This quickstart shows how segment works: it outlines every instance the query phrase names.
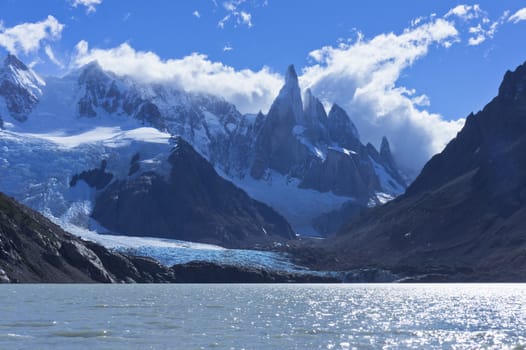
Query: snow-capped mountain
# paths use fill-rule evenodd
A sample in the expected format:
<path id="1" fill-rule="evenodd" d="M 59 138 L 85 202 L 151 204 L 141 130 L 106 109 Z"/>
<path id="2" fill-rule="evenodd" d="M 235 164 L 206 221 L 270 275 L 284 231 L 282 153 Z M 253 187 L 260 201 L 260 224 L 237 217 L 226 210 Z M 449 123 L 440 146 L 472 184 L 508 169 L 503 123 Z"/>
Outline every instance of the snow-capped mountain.
<path id="1" fill-rule="evenodd" d="M 264 182 L 269 181 L 277 174 L 296 181 L 298 188 L 314 190 L 323 194 L 330 193 L 345 199 L 354 206 L 363 206 L 380 203 L 403 192 L 406 185 L 399 173 L 390 151 L 388 141 L 384 138 L 380 154 L 372 144 L 363 145 L 360 140 L 358 131 L 345 111 L 335 103 L 327 115 L 321 102 L 307 89 L 305 101 L 302 101 L 298 80 L 294 67 L 290 66 L 287 71 L 285 84 L 271 107 L 267 116 L 262 117 L 261 127 L 257 130 L 250 173 L 253 178 Z M 295 205 L 307 205 L 300 196 L 294 202 L 293 195 L 287 199 Z M 322 206 L 318 206 L 319 214 L 335 211 Z M 315 218 L 310 217 L 311 226 Z M 318 231 L 328 231 L 318 227 Z M 341 201 L 337 209 L 342 206 Z"/>
<path id="2" fill-rule="evenodd" d="M 4 61 L 3 65 L 0 69 L 0 127 L 3 125 L 2 116 L 9 116 L 19 121 L 25 121 L 27 117 L 42 95 L 42 89 L 46 83 L 35 73 L 19 60 L 16 56 L 9 54 Z"/>
<path id="3" fill-rule="evenodd" d="M 106 161 L 107 171 L 114 176 L 108 183 L 128 179 L 130 163 L 136 154 L 140 154 L 141 172 L 152 171 L 166 176 L 170 172 L 168 162 L 173 136 L 180 136 L 210 162 L 219 174 L 247 192 L 253 198 L 269 205 L 285 217 L 298 234 L 316 235 L 330 231 L 315 224 L 317 218 L 351 205 L 361 207 L 378 203 L 402 193 L 405 185 L 396 168 L 387 140 L 383 141 L 380 153 L 371 145 L 362 145 L 357 130 L 344 110 L 334 104 L 328 115 L 320 101 L 307 90 L 303 101 L 296 74 L 292 65 L 287 71 L 285 84 L 266 116 L 262 113 L 241 115 L 235 106 L 220 98 L 206 94 L 189 93 L 165 84 L 148 84 L 103 70 L 95 61 L 63 77 L 50 77 L 45 81 L 13 56 L 8 56 L 1 71 L 0 90 L 0 115 L 3 120 L 0 136 L 0 190 L 51 216 L 82 225 L 96 227 L 97 223 L 90 218 L 96 198 L 102 188 L 89 188 L 85 185 L 69 186 L 75 174 L 99 168 L 102 160 Z"/>

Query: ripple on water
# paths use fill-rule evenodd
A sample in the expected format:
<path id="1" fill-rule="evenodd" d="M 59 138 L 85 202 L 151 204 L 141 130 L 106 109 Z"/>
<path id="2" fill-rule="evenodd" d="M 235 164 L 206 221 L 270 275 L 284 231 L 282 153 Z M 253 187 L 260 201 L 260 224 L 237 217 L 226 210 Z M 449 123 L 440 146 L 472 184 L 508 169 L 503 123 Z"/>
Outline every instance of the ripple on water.
<path id="1" fill-rule="evenodd" d="M 66 330 L 62 331 L 54 332 L 51 334 L 58 337 L 69 338 L 92 338 L 107 337 L 111 335 L 109 331 L 105 330 Z"/>
<path id="2" fill-rule="evenodd" d="M 152 348 L 157 349 L 173 348 L 190 349 L 209 348 L 235 350 L 243 348 L 263 350 L 286 349 L 478 349 L 509 349 L 526 350 L 526 285 L 277 285 L 162 285 L 86 286 L 47 286 L 36 293 L 32 286 L 5 286 L 0 293 L 9 293 L 9 303 L 14 307 L 2 310 L 0 321 L 0 349 L 17 348 L 33 348 L 41 350 L 78 349 L 107 347 L 115 350 Z M 38 301 L 27 305 L 28 295 Z M 74 301 L 75 307 L 65 306 L 65 301 Z"/>

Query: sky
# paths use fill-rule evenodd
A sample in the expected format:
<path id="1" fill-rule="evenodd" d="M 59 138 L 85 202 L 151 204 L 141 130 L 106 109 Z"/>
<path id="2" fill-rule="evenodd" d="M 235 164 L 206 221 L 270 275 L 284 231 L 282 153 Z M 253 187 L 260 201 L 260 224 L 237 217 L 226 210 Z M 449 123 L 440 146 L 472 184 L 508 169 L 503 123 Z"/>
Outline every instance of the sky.
<path id="1" fill-rule="evenodd" d="M 366 1 L 328 0 L 125 0 L 0 0 L 0 54 L 14 53 L 42 76 L 62 75 L 96 59 L 104 69 L 146 81 L 172 84 L 189 91 L 212 93 L 234 103 L 243 113 L 267 111 L 283 83 L 283 75 L 289 63 L 295 65 L 302 89 L 310 88 L 329 109 L 334 102 L 346 109 L 361 134 L 362 141 L 378 145 L 383 135 L 388 137 L 397 160 L 404 169 L 416 171 L 435 153 L 439 152 L 458 131 L 469 113 L 478 111 L 495 96 L 505 71 L 514 69 L 526 60 L 526 0 L 488 0 L 472 2 L 441 0 L 370 0 Z"/>

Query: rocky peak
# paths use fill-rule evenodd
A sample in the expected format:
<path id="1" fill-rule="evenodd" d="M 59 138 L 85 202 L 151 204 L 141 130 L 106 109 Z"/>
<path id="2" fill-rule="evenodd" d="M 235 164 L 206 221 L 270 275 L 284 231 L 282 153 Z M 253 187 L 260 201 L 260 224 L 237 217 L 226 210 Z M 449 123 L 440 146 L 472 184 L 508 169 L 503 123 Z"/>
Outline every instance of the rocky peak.
<path id="1" fill-rule="evenodd" d="M 520 100 L 526 100 L 526 63 L 522 63 L 514 72 L 507 71 L 499 88 L 499 97 L 507 99 Z"/>
<path id="2" fill-rule="evenodd" d="M 101 82 L 109 81 L 111 79 L 110 74 L 103 70 L 103 69 L 97 61 L 92 61 L 86 65 L 81 68 L 79 78 L 79 84 L 87 83 L 91 83 L 96 81 Z"/>
<path id="3" fill-rule="evenodd" d="M 83 88 L 84 94 L 78 101 L 79 115 L 85 117 L 93 117 L 97 115 L 97 109 L 101 108 L 109 113 L 113 113 L 117 111 L 119 107 L 123 107 L 122 94 L 119 88 L 120 82 L 116 76 L 112 73 L 104 70 L 97 61 L 92 61 L 81 68 L 78 72 L 78 85 Z"/>
<path id="4" fill-rule="evenodd" d="M 0 68 L 0 82 L 7 80 L 13 84 L 27 91 L 36 98 L 40 97 L 42 93 L 41 89 L 45 84 L 44 80 L 22 62 L 14 55 L 10 54 L 4 59 L 3 68 Z"/>
<path id="5" fill-rule="evenodd" d="M 4 67 L 12 67 L 18 70 L 22 70 L 27 71 L 30 69 L 14 55 L 12 54 L 8 54 L 4 61 Z"/>
<path id="6" fill-rule="evenodd" d="M 311 124 L 320 123 L 323 125 L 327 125 L 327 115 L 324 108 L 322 103 L 312 93 L 310 89 L 306 89 L 305 100 L 304 113 L 306 121 Z"/>
<path id="7" fill-rule="evenodd" d="M 294 65 L 293 66 L 292 64 L 288 66 L 285 76 L 285 85 L 291 85 L 289 84 L 298 85 L 298 78 Z"/>
<path id="8" fill-rule="evenodd" d="M 386 164 L 392 168 L 392 169 L 396 169 L 396 164 L 392 155 L 389 142 L 386 136 L 385 138 L 385 135 L 382 139 L 380 149 L 380 156 L 384 162 Z"/>
<path id="9" fill-rule="evenodd" d="M 173 158 L 180 157 L 198 157 L 198 154 L 196 150 L 185 140 L 182 137 L 178 136 L 174 138 L 174 142 L 175 146 L 171 154 Z"/>
<path id="10" fill-rule="evenodd" d="M 4 61 L 3 67 L 0 68 L 0 97 L 2 97 L 5 103 L 6 108 L 11 116 L 15 119 L 22 122 L 26 120 L 33 107 L 38 103 L 39 99 L 42 95 L 42 89 L 45 83 L 36 73 L 19 60 L 16 56 L 9 54 Z"/>
<path id="11" fill-rule="evenodd" d="M 300 89 L 297 75 L 293 65 L 290 65 L 285 75 L 285 84 L 281 89 L 277 97 L 273 103 L 269 112 L 269 115 L 275 118 L 284 119 L 297 124 L 304 124 L 303 106 L 301 96 L 301 91 Z"/>
<path id="12" fill-rule="evenodd" d="M 336 104 L 334 104 L 331 109 L 328 116 L 328 129 L 329 135 L 332 140 L 337 143 L 343 147 L 351 149 L 355 149 L 360 146 L 359 136 L 358 132 L 354 124 L 353 124 L 345 110 Z"/>

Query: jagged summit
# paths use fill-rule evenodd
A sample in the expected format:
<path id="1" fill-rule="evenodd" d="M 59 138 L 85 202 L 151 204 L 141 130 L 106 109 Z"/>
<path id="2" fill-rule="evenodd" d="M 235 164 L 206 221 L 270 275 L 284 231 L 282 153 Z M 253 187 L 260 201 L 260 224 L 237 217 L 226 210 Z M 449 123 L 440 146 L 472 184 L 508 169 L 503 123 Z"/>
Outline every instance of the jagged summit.
<path id="1" fill-rule="evenodd" d="M 352 122 L 346 111 L 337 104 L 333 104 L 330 111 L 328 115 L 328 124 L 329 134 L 332 139 L 341 144 L 345 147 L 353 148 L 357 146 L 357 141 L 359 144 L 360 137 L 358 131 L 356 127 Z"/>
<path id="2" fill-rule="evenodd" d="M 386 136 L 383 136 L 382 139 L 380 149 L 380 156 L 388 162 L 394 167 L 395 167 L 394 159 L 393 159 L 389 142 Z"/>
<path id="3" fill-rule="evenodd" d="M 293 65 L 290 65 L 285 75 L 285 83 L 281 89 L 277 97 L 270 108 L 269 115 L 270 118 L 281 119 L 279 120 L 286 119 L 290 123 L 304 124 L 303 107 L 301 95 L 301 91 L 299 85 L 298 78 Z"/>
<path id="4" fill-rule="evenodd" d="M 499 88 L 499 97 L 501 98 L 522 99 L 526 99 L 526 62 L 521 65 L 517 67 L 515 71 L 507 71 L 504 76 L 503 80 Z"/>
<path id="5" fill-rule="evenodd" d="M 288 66 L 285 76 L 285 85 L 292 84 L 298 85 L 298 78 L 294 65 L 292 65 L 292 64 Z"/>
<path id="6" fill-rule="evenodd" d="M 380 150 L 380 154 L 386 154 L 391 152 L 390 149 L 390 145 L 388 140 L 386 136 L 383 136 L 381 142 Z"/>
<path id="7" fill-rule="evenodd" d="M 327 123 L 327 114 L 323 105 L 318 98 L 313 95 L 311 90 L 307 89 L 305 93 L 304 108 L 304 113 L 307 124 L 312 124 L 319 123 L 326 127 Z"/>
<path id="8" fill-rule="evenodd" d="M 42 89 L 45 85 L 44 80 L 12 54 L 8 54 L 4 60 L 4 64 L 0 69 L 0 111 L 9 115 L 19 122 L 25 121 L 32 110 L 37 103 L 42 95 Z"/>
<path id="9" fill-rule="evenodd" d="M 8 54 L 4 60 L 4 67 L 11 66 L 17 69 L 24 70 L 26 71 L 30 69 L 29 68 L 13 54 Z"/>

